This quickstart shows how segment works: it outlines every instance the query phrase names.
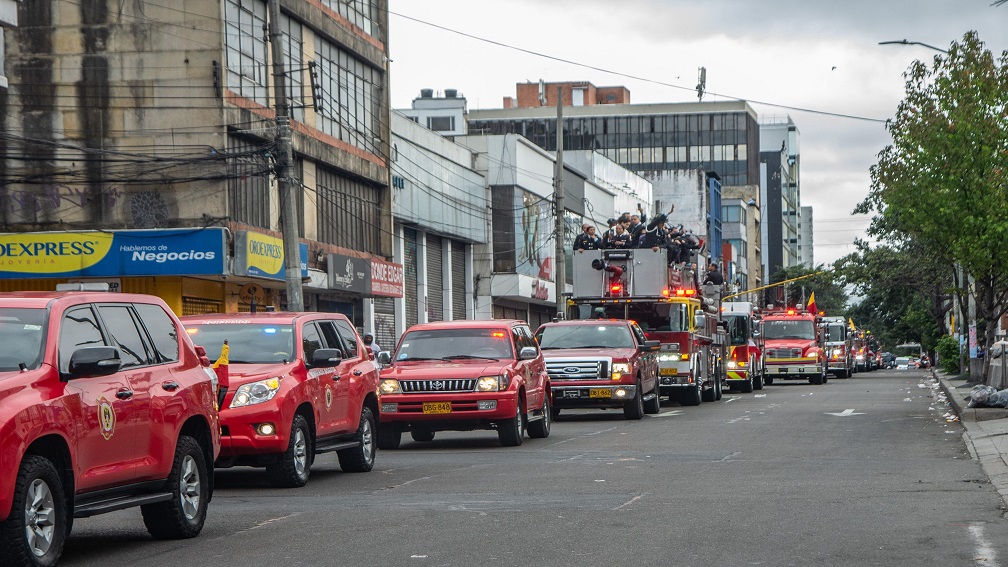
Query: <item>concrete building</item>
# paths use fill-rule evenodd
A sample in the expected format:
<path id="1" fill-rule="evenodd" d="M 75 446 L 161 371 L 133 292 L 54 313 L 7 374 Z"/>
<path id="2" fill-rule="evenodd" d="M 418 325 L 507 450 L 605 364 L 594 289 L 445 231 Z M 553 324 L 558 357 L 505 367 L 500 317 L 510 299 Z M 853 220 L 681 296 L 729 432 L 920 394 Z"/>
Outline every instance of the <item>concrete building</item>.
<path id="1" fill-rule="evenodd" d="M 732 246 L 733 256 L 729 259 L 734 260 L 735 272 L 729 271 L 726 280 L 733 287 L 733 293 L 740 293 L 763 286 L 762 253 L 760 234 L 761 224 L 761 208 L 758 201 L 760 189 L 758 185 L 722 187 L 723 208 L 722 219 L 722 226 L 724 242 Z M 755 301 L 759 299 L 754 296 L 749 299 Z"/>
<path id="2" fill-rule="evenodd" d="M 813 208 L 809 206 L 802 206 L 799 218 L 799 248 L 798 252 L 800 264 L 810 268 L 815 266 L 814 258 L 813 223 Z"/>
<path id="3" fill-rule="evenodd" d="M 8 85 L 8 80 L 5 71 L 5 49 L 4 45 L 5 29 L 9 28 L 13 28 L 17 26 L 17 8 L 18 4 L 17 0 L 0 0 L 0 88 L 6 88 Z"/>
<path id="4" fill-rule="evenodd" d="M 435 96 L 434 89 L 422 89 L 419 97 L 413 100 L 410 109 L 397 110 L 405 116 L 428 129 L 448 137 L 463 135 L 467 134 L 466 123 L 466 99 L 455 89 L 444 89 L 444 96 Z"/>
<path id="5" fill-rule="evenodd" d="M 764 274 L 769 281 L 779 269 L 799 265 L 799 255 L 800 175 L 799 131 L 789 116 L 781 117 L 766 117 L 761 120 L 759 131 L 761 203 L 763 207 L 762 231 Z"/>
<path id="6" fill-rule="evenodd" d="M 179 314 L 249 310 L 252 304 L 286 306 L 280 221 L 280 199 L 272 171 L 275 152 L 274 76 L 267 24 L 279 26 L 292 130 L 301 266 L 306 308 L 347 313 L 360 328 L 371 326 L 370 297 L 402 297 L 402 266 L 390 261 L 393 253 L 389 152 L 387 0 L 279 0 L 280 21 L 271 23 L 266 0 L 212 0 L 176 6 L 111 0 L 87 2 L 58 0 L 18 3 L 17 16 L 24 31 L 7 30 L 5 68 L 11 86 L 3 97 L 0 129 L 8 140 L 0 164 L 3 240 L 47 251 L 42 257 L 17 262 L 0 272 L 0 290 L 49 289 L 68 279 L 106 280 L 122 291 L 157 293 Z M 61 250 L 90 251 L 86 254 L 64 255 Z"/>

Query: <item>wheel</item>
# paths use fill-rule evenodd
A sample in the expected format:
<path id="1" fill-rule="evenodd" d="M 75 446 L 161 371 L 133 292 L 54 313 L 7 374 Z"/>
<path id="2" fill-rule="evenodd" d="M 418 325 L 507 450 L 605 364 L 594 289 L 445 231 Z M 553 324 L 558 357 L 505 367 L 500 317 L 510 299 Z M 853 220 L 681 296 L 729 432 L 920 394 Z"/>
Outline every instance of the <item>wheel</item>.
<path id="1" fill-rule="evenodd" d="M 818 375 L 810 376 L 809 379 L 809 383 L 813 385 L 821 385 L 823 382 L 823 375 L 821 374 L 816 374 Z"/>
<path id="2" fill-rule="evenodd" d="M 628 420 L 639 420 L 643 418 L 644 412 L 642 385 L 639 379 L 636 384 L 635 393 L 634 398 L 624 403 L 624 417 Z"/>
<path id="3" fill-rule="evenodd" d="M 278 462 L 268 467 L 267 471 L 274 486 L 291 488 L 304 486 L 307 482 L 309 477 L 312 458 L 311 441 L 308 424 L 302 415 L 296 414 L 292 422 L 288 446 L 286 451 L 279 456 Z"/>
<path id="4" fill-rule="evenodd" d="M 648 414 L 655 414 L 659 413 L 661 408 L 660 399 L 660 388 L 657 379 L 656 379 L 653 391 L 653 398 L 644 402 L 644 411 Z"/>
<path id="5" fill-rule="evenodd" d="M 764 376 L 763 372 L 758 372 L 760 373 L 756 373 L 753 379 L 753 390 L 762 390 L 764 385 Z"/>
<path id="6" fill-rule="evenodd" d="M 552 419 L 552 410 L 551 405 L 548 399 L 544 400 L 542 409 L 543 415 L 542 419 L 529 423 L 528 428 L 528 433 L 530 438 L 544 438 L 549 437 Z"/>
<path id="7" fill-rule="evenodd" d="M 723 395 L 723 382 L 721 378 L 720 379 L 720 372 L 715 380 L 715 401 L 722 399 Z"/>
<path id="8" fill-rule="evenodd" d="M 184 435 L 179 437 L 172 468 L 167 481 L 167 487 L 173 496 L 169 501 L 141 506 L 141 511 L 146 528 L 155 539 L 182 539 L 196 537 L 202 529 L 206 516 L 207 505 L 211 495 L 207 465 L 203 450 L 194 438 Z"/>
<path id="9" fill-rule="evenodd" d="M 822 383 L 824 384 L 828 383 L 829 375 L 827 370 L 824 366 L 822 372 Z"/>
<path id="10" fill-rule="evenodd" d="M 711 383 L 711 387 L 705 390 L 702 390 L 701 396 L 702 402 L 712 402 L 716 400 L 716 386 Z"/>
<path id="11" fill-rule="evenodd" d="M 774 381 L 773 377 L 768 375 L 764 375 L 763 377 L 763 381 L 765 385 L 772 385 Z"/>
<path id="12" fill-rule="evenodd" d="M 377 445 L 379 449 L 386 450 L 393 450 L 399 448 L 401 441 L 401 432 L 393 426 L 389 424 L 379 424 L 378 429 L 378 436 Z"/>
<path id="13" fill-rule="evenodd" d="M 360 421 L 354 440 L 359 444 L 354 447 L 337 451 L 338 460 L 341 468 L 344 472 L 368 472 L 372 470 L 375 462 L 376 453 L 375 448 L 375 418 L 369 407 L 363 406 L 361 412 Z"/>
<path id="14" fill-rule="evenodd" d="M 10 516 L 0 526 L 0 564 L 45 567 L 55 565 L 61 556 L 65 539 L 68 535 L 67 518 L 68 513 L 62 483 L 55 467 L 48 459 L 37 455 L 26 455 L 21 463 L 15 482 L 13 504 Z"/>
<path id="15" fill-rule="evenodd" d="M 421 442 L 429 442 L 433 440 L 435 436 L 435 432 L 427 430 L 411 430 L 411 436 L 414 441 Z"/>
<path id="16" fill-rule="evenodd" d="M 693 386 L 685 390 L 680 393 L 680 404 L 687 406 L 696 406 L 700 405 L 702 397 L 701 386 L 698 382 L 695 382 Z"/>
<path id="17" fill-rule="evenodd" d="M 518 446 L 523 443 L 525 431 L 525 419 L 521 401 L 519 397 L 516 406 L 516 415 L 509 419 L 503 420 L 497 423 L 498 434 L 500 442 L 502 446 Z"/>
<path id="18" fill-rule="evenodd" d="M 747 380 L 741 384 L 741 388 L 740 389 L 742 393 L 751 393 L 754 388 L 754 380 L 751 372 L 747 375 Z"/>

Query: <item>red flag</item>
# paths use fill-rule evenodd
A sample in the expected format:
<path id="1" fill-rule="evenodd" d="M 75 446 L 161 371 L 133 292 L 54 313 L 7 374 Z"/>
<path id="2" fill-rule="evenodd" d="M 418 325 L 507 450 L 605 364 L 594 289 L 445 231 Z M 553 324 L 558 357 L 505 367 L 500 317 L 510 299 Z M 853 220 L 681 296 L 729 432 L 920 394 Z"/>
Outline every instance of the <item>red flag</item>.
<path id="1" fill-rule="evenodd" d="M 817 313 L 817 307 L 815 301 L 814 295 L 814 291 L 810 294 L 807 306 L 807 311 L 813 313 Z"/>

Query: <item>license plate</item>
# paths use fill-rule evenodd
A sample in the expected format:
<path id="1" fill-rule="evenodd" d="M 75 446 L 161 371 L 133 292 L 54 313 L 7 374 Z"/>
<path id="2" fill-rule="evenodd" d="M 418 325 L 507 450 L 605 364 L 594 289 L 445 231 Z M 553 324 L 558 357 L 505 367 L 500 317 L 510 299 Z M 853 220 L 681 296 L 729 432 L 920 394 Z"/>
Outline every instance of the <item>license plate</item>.
<path id="1" fill-rule="evenodd" d="M 589 390 L 589 398 L 611 398 L 612 392 L 611 388 L 593 388 Z"/>
<path id="2" fill-rule="evenodd" d="M 677 368 L 659 368 L 659 376 L 673 376 L 677 375 Z"/>
<path id="3" fill-rule="evenodd" d="M 778 371 L 778 373 L 783 374 L 787 374 L 788 370 L 787 368 L 780 368 Z"/>
<path id="4" fill-rule="evenodd" d="M 577 390 L 565 390 L 563 393 L 563 397 L 566 398 L 579 398 L 581 393 Z"/>
<path id="5" fill-rule="evenodd" d="M 451 413 L 451 402 L 431 402 L 429 403 L 423 403 L 422 409 L 424 414 L 444 414 Z"/>

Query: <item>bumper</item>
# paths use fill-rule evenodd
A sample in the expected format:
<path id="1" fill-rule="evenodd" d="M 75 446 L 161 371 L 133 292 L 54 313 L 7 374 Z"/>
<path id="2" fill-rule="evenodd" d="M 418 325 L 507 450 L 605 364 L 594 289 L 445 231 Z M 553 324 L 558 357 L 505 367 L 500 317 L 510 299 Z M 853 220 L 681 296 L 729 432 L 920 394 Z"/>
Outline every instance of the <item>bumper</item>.
<path id="1" fill-rule="evenodd" d="M 749 381 L 750 373 L 749 369 L 732 369 L 727 371 L 726 375 L 727 375 L 726 381 L 730 383 L 733 382 L 740 382 Z"/>
<path id="2" fill-rule="evenodd" d="M 622 407 L 626 401 L 634 398 L 636 394 L 636 385 L 628 385 L 607 383 L 603 385 L 595 384 L 564 385 L 560 386 L 555 385 L 551 386 L 553 406 L 559 408 L 605 408 Z"/>
<path id="3" fill-rule="evenodd" d="M 380 420 L 382 424 L 392 424 L 403 430 L 408 429 L 412 425 L 422 425 L 425 429 L 438 430 L 467 430 L 490 427 L 495 421 L 513 418 L 517 410 L 517 392 L 506 391 L 493 393 L 399 394 L 387 394 L 382 396 L 381 403 Z"/>
<path id="4" fill-rule="evenodd" d="M 805 362 L 797 363 L 793 362 L 791 363 L 766 363 L 765 371 L 768 376 L 785 379 L 789 377 L 801 378 L 819 375 L 822 371 L 821 366 L 814 362 Z"/>
<path id="5" fill-rule="evenodd" d="M 260 404 L 238 408 L 229 408 L 220 411 L 221 435 L 220 459 L 248 455 L 281 453 L 287 450 L 293 416 L 287 416 L 278 403 L 281 399 L 279 395 L 272 400 Z M 274 431 L 273 435 L 261 435 L 256 429 L 263 424 L 273 424 Z"/>

